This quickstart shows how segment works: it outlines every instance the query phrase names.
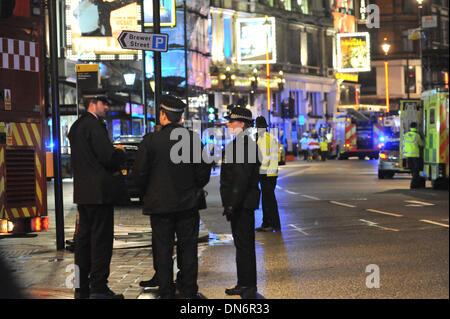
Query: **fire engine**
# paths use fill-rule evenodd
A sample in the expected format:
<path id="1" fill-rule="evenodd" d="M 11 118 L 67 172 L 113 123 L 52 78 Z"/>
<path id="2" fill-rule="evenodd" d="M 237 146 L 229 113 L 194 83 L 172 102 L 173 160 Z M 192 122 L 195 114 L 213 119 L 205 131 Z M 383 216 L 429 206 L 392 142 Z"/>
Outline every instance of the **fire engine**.
<path id="1" fill-rule="evenodd" d="M 363 160 L 366 156 L 372 159 L 378 159 L 380 147 L 386 140 L 383 123 L 384 121 L 384 114 L 383 106 L 365 105 L 353 105 L 350 107 L 340 107 L 338 111 L 335 115 L 331 124 L 332 132 L 332 139 L 330 147 L 330 157 L 336 157 L 341 160 L 347 159 L 350 157 L 358 157 Z"/>
<path id="2" fill-rule="evenodd" d="M 0 89 L 0 234 L 33 232 L 49 229 L 49 223 L 47 215 L 46 177 L 45 168 L 45 150 L 43 138 L 43 126 L 45 122 L 44 99 L 44 53 L 44 30 L 43 9 L 40 1 L 14 1 L 2 0 L 0 14 Z"/>

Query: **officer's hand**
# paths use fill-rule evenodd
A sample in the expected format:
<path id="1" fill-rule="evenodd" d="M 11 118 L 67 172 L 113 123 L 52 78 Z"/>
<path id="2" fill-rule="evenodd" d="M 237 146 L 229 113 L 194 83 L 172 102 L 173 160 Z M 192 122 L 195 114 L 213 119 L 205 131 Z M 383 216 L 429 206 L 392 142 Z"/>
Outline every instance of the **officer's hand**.
<path id="1" fill-rule="evenodd" d="M 228 222 L 229 221 L 230 221 L 233 214 L 233 209 L 230 205 L 230 207 L 225 207 L 224 209 L 223 216 L 225 216 Z"/>

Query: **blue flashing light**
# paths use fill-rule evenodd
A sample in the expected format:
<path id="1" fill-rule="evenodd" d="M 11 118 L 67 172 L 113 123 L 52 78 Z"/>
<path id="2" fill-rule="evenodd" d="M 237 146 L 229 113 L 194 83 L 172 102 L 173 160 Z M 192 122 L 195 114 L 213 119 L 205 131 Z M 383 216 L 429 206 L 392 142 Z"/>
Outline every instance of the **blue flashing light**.
<path id="1" fill-rule="evenodd" d="M 386 142 L 384 141 L 386 140 L 384 136 L 381 136 L 379 140 L 382 142 Z"/>

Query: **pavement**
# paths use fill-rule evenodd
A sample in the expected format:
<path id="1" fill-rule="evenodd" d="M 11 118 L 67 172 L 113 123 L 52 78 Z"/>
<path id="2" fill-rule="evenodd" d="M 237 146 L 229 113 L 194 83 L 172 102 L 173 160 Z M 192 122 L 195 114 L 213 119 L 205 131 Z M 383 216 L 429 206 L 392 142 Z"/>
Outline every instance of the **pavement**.
<path id="1" fill-rule="evenodd" d="M 376 161 L 347 160 L 343 161 L 311 162 L 295 161 L 281 167 L 276 192 L 282 225 L 281 232 L 256 232 L 256 245 L 258 276 L 258 290 L 261 298 L 278 299 L 336 299 L 422 298 L 449 299 L 449 274 L 448 191 L 436 191 L 431 189 L 409 190 L 409 175 L 400 175 L 391 180 L 377 180 Z M 48 182 L 48 201 L 51 231 L 20 237 L 0 238 L 0 253 L 7 261 L 30 297 L 64 299 L 73 297 L 73 291 L 70 287 L 73 279 L 73 254 L 68 251 L 56 251 L 56 238 L 54 224 L 53 184 Z M 124 294 L 127 299 L 153 299 L 157 295 L 142 290 L 137 283 L 153 276 L 151 241 L 151 230 L 148 216 L 143 216 L 138 203 L 130 206 L 115 208 L 115 237 L 109 284 L 113 291 Z M 224 288 L 236 285 L 235 251 L 229 224 L 222 215 L 219 191 L 219 170 L 215 170 L 206 189 L 208 209 L 201 211 L 201 240 L 199 244 L 199 291 L 208 299 L 237 299 L 224 295 Z M 72 239 L 77 208 L 72 203 L 72 181 L 63 180 L 66 239 Z M 255 213 L 256 227 L 262 223 L 262 212 L 258 209 Z"/>

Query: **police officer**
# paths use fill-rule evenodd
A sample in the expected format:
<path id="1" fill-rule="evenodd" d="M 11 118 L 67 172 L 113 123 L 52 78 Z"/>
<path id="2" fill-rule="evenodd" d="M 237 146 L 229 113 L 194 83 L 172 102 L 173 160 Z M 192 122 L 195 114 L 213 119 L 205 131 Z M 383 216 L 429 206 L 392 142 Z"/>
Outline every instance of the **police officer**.
<path id="1" fill-rule="evenodd" d="M 107 280 L 109 276 L 113 245 L 114 223 L 114 215 L 113 206 L 115 200 L 122 190 L 118 189 L 114 175 L 120 170 L 120 166 L 125 160 L 124 151 L 114 148 L 109 138 L 103 119 L 110 103 L 106 96 L 106 92 L 101 90 L 93 90 L 84 94 L 83 98 L 87 111 L 72 126 L 68 135 L 71 147 L 71 159 L 73 171 L 74 187 L 74 202 L 78 204 L 79 220 L 79 226 L 75 248 L 75 262 L 79 270 L 80 287 L 75 289 L 75 298 L 123 299 L 123 295 L 112 292 L 107 285 Z"/>
<path id="2" fill-rule="evenodd" d="M 212 166 L 203 162 L 201 141 L 199 135 L 188 130 L 181 125 L 181 120 L 186 104 L 174 96 L 164 95 L 161 99 L 160 122 L 162 126 L 161 130 L 146 135 L 139 147 L 132 174 L 136 183 L 143 193 L 144 213 L 149 213 L 152 230 L 152 242 L 157 281 L 159 288 L 160 299 L 170 299 L 175 297 L 175 288 L 173 284 L 173 262 L 172 258 L 175 238 L 177 238 L 177 264 L 180 270 L 177 279 L 177 286 L 181 298 L 198 298 L 197 278 L 198 272 L 198 263 L 197 246 L 199 230 L 199 201 L 204 187 L 209 181 Z"/>
<path id="3" fill-rule="evenodd" d="M 308 150 L 309 138 L 309 134 L 306 132 L 304 132 L 300 141 L 301 152 L 303 155 L 305 161 L 308 160 L 308 155 L 309 151 Z"/>
<path id="4" fill-rule="evenodd" d="M 275 192 L 278 174 L 278 142 L 276 137 L 269 133 L 267 129 L 268 125 L 264 117 L 259 115 L 256 119 L 257 137 L 257 144 L 262 158 L 261 162 L 259 178 L 261 189 L 263 220 L 262 226 L 255 229 L 258 231 L 262 231 L 266 232 L 279 231 L 281 228 L 279 214 Z"/>
<path id="5" fill-rule="evenodd" d="M 326 138 L 324 137 L 322 137 L 320 143 L 321 160 L 324 161 L 326 161 L 328 154 L 328 142 Z"/>
<path id="6" fill-rule="evenodd" d="M 259 174 L 258 150 L 256 144 L 250 136 L 248 130 L 253 124 L 251 110 L 241 107 L 234 107 L 226 118 L 228 119 L 227 128 L 235 138 L 225 147 L 220 178 L 220 192 L 225 216 L 231 223 L 232 233 L 236 250 L 237 278 L 237 286 L 225 290 L 226 295 L 239 295 L 243 298 L 255 298 L 257 290 L 257 275 L 255 247 L 255 221 L 254 212 L 259 206 L 260 191 L 258 186 Z"/>
<path id="7" fill-rule="evenodd" d="M 417 188 L 424 187 L 424 180 L 420 176 L 421 163 L 420 156 L 420 149 L 423 145 L 423 141 L 421 137 L 417 131 L 417 123 L 412 121 L 409 132 L 405 134 L 403 142 L 403 157 L 407 158 L 408 166 L 411 170 L 412 178 L 410 188 Z"/>

